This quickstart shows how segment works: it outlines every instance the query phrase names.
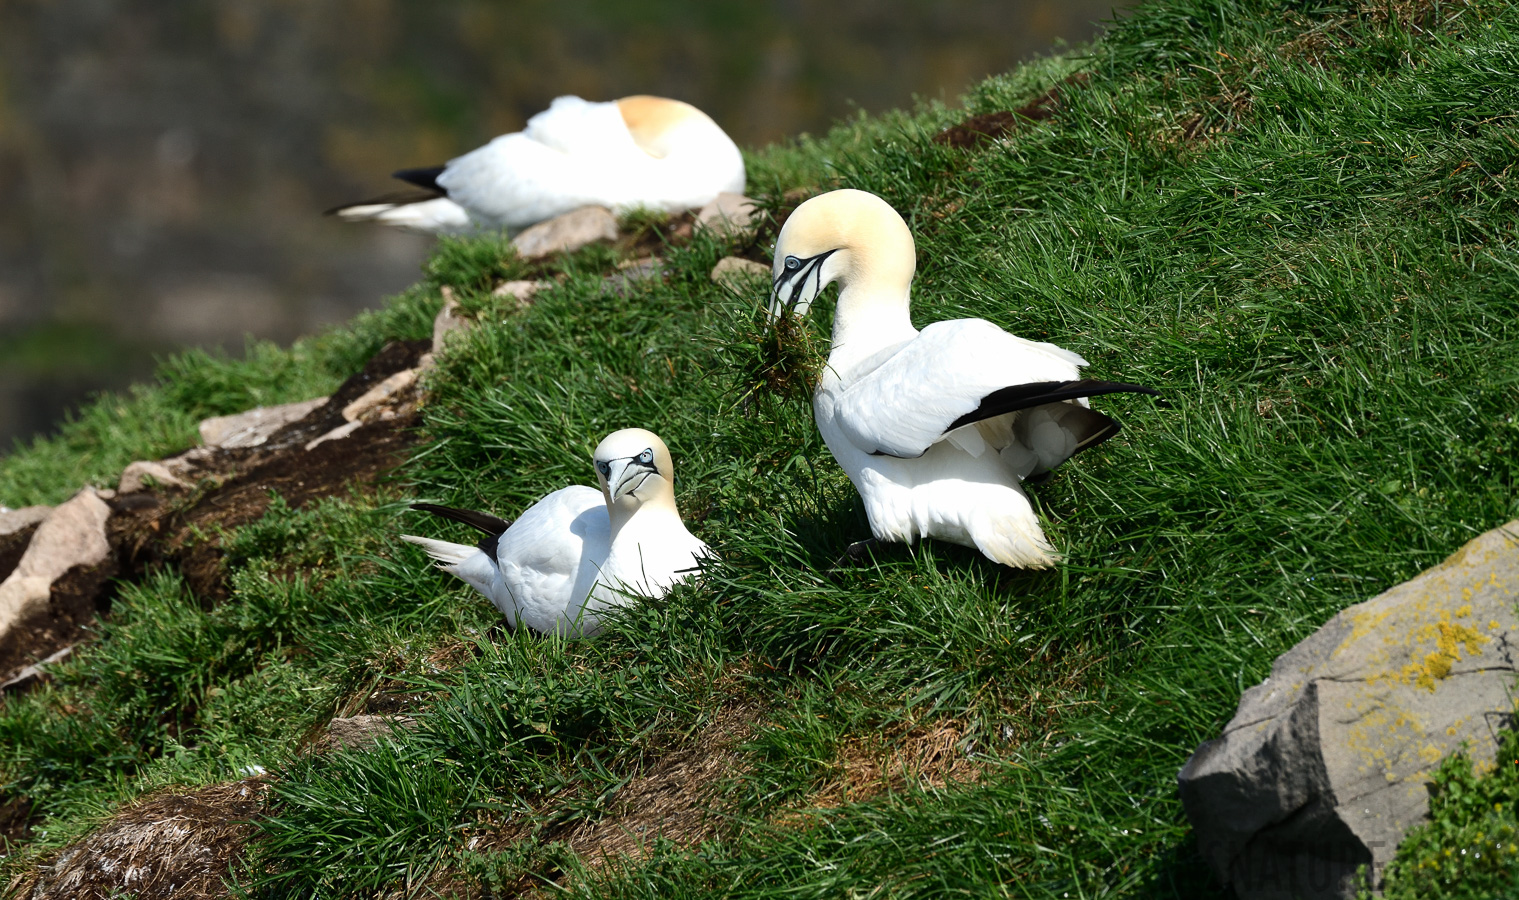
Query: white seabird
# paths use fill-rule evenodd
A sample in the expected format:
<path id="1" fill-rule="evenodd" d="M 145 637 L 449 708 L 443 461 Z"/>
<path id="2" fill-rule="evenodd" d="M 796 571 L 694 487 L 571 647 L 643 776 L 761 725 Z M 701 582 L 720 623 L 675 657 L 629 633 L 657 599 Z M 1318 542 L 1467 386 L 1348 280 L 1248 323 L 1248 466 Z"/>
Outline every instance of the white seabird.
<path id="1" fill-rule="evenodd" d="M 704 206 L 722 192 L 743 193 L 746 172 L 740 149 L 712 119 L 694 106 L 672 99 L 639 95 L 608 102 L 590 102 L 574 96 L 560 96 L 544 111 L 532 117 L 523 131 L 499 136 L 480 148 L 435 167 L 396 171 L 394 177 L 425 190 L 407 195 L 393 195 L 336 208 L 328 212 L 348 221 L 374 221 L 421 233 L 455 235 L 502 229 L 512 232 L 584 206 L 601 205 L 619 212 L 639 207 L 672 212 Z"/>
<path id="2" fill-rule="evenodd" d="M 907 225 L 892 207 L 873 193 L 841 189 L 806 201 L 785 221 L 774 251 L 772 315 L 803 314 L 827 284 L 840 282 L 830 354 L 814 396 L 815 419 L 824 441 L 860 493 L 876 540 L 909 542 L 926 535 L 977 548 L 990 559 L 1010 566 L 1043 568 L 1059 558 L 1044 536 L 1021 482 L 1041 479 L 1064 460 L 1117 434 L 1118 423 L 1088 408 L 1085 397 L 1114 392 L 1158 393 L 1143 386 L 1079 379 L 1084 358 L 1052 344 L 1021 339 L 980 318 L 932 322 L 920 332 L 909 320 L 910 286 L 915 270 L 915 244 Z"/>
<path id="3" fill-rule="evenodd" d="M 569 636 L 592 636 L 600 630 L 603 610 L 632 602 L 638 597 L 661 597 L 675 584 L 695 574 L 700 558 L 716 556 L 685 528 L 675 503 L 672 459 L 664 442 L 644 429 L 624 429 L 607 436 L 593 454 L 600 491 L 579 484 L 555 491 L 531 506 L 511 524 L 490 514 L 421 503 L 412 506 L 474 527 L 489 535 L 475 547 L 410 535 L 401 538 L 422 547 L 441 567 L 480 591 L 497 607 L 514 630 L 520 623 L 539 633 L 559 632 Z"/>

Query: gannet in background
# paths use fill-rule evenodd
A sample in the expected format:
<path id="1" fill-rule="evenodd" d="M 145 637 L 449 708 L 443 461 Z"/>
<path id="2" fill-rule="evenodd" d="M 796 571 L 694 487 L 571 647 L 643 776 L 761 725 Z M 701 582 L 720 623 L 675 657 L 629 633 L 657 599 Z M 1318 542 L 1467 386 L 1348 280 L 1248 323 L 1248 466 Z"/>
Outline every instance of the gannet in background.
<path id="1" fill-rule="evenodd" d="M 659 437 L 643 429 L 624 429 L 607 436 L 593 454 L 600 491 L 579 484 L 555 491 L 531 506 L 512 524 L 485 513 L 419 503 L 412 507 L 473 526 L 489 535 L 475 547 L 403 534 L 402 539 L 420 546 L 445 569 L 479 590 L 503 613 L 514 630 L 520 623 L 539 633 L 561 632 L 569 636 L 590 636 L 599 632 L 604 609 L 628 604 L 638 596 L 659 597 L 695 572 L 700 558 L 716 556 L 685 528 L 675 503 L 673 469 L 670 453 Z"/>
<path id="2" fill-rule="evenodd" d="M 861 495 L 876 540 L 908 542 L 926 535 L 977 548 L 991 559 L 1010 566 L 1042 568 L 1059 559 L 1044 535 L 1020 482 L 1045 476 L 1062 461 L 1117 434 L 1118 423 L 1087 408 L 1085 397 L 1116 392 L 1159 393 L 1137 385 L 1079 379 L 1083 357 L 1055 345 L 1021 339 L 980 318 L 936 322 L 919 331 L 909 321 L 909 289 L 915 270 L 915 244 L 906 223 L 885 200 L 861 190 L 839 190 L 807 200 L 785 221 L 774 252 L 771 315 L 803 314 L 827 284 L 840 282 L 830 355 L 814 397 L 815 418 L 822 437 Z"/>
<path id="3" fill-rule="evenodd" d="M 743 193 L 746 175 L 741 151 L 720 127 L 703 112 L 685 102 L 652 96 L 633 96 L 610 102 L 592 102 L 564 95 L 529 120 L 524 131 L 500 136 L 481 147 L 437 167 L 396 171 L 393 176 L 432 193 L 406 197 L 392 196 L 331 209 L 329 213 L 350 221 L 375 221 L 426 234 L 463 234 L 502 228 L 512 232 L 584 206 L 601 205 L 619 212 L 638 207 L 674 212 L 703 206 L 722 192 Z"/>

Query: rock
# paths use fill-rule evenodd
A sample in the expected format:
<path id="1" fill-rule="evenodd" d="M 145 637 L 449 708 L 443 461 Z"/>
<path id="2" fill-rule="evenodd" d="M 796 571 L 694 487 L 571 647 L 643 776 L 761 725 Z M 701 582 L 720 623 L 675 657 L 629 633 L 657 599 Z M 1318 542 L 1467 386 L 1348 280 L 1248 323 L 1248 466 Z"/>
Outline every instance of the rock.
<path id="1" fill-rule="evenodd" d="M 465 330 L 473 324 L 470 320 L 457 315 L 459 305 L 452 288 L 446 285 L 440 290 L 445 303 L 435 318 L 433 325 L 431 353 L 436 354 L 442 350 L 446 336 L 451 333 Z"/>
<path id="2" fill-rule="evenodd" d="M 299 420 L 325 403 L 326 396 L 301 402 L 257 408 L 233 415 L 209 418 L 199 423 L 199 432 L 203 444 L 209 447 L 234 448 L 247 448 L 260 445 L 286 425 Z"/>
<path id="3" fill-rule="evenodd" d="M 37 529 L 16 567 L 0 585 L 0 637 L 39 605 L 47 603 L 53 582 L 73 567 L 97 565 L 105 560 L 110 551 L 106 535 L 106 522 L 110 515 L 110 509 L 93 488 L 86 488 L 52 511 Z"/>
<path id="4" fill-rule="evenodd" d="M 340 749 L 361 750 L 368 749 L 381 739 L 396 731 L 414 727 L 414 719 L 404 716 L 359 715 L 351 717 L 335 718 L 330 721 L 326 731 L 314 746 L 318 753 Z"/>
<path id="5" fill-rule="evenodd" d="M 72 654 L 73 646 L 60 649 L 37 663 L 24 668 L 14 676 L 0 685 L 0 693 L 20 692 L 28 690 L 37 684 L 51 678 L 45 667 L 65 660 Z"/>
<path id="6" fill-rule="evenodd" d="M 748 283 L 761 278 L 768 285 L 771 274 L 771 268 L 758 262 L 737 257 L 725 257 L 719 261 L 711 272 L 710 277 L 713 282 L 727 288 L 735 293 L 746 294 L 753 285 Z"/>
<path id="7" fill-rule="evenodd" d="M 609 209 L 597 206 L 587 206 L 539 223 L 521 232 L 513 241 L 519 255 L 526 260 L 534 260 L 556 253 L 571 252 L 598 240 L 615 240 L 618 235 L 617 219 Z"/>
<path id="8" fill-rule="evenodd" d="M 729 192 L 723 192 L 696 213 L 696 223 L 721 234 L 735 234 L 745 231 L 751 226 L 758 211 L 754 200 L 741 194 Z"/>
<path id="9" fill-rule="evenodd" d="M 14 509 L 0 507 L 0 536 L 13 534 L 40 522 L 44 520 L 51 511 L 53 507 L 37 505 Z"/>
<path id="10" fill-rule="evenodd" d="M 304 445 L 304 450 L 309 451 L 326 442 L 333 440 L 339 440 L 347 437 L 360 428 L 364 423 L 358 420 L 346 422 L 311 440 Z"/>
<path id="11" fill-rule="evenodd" d="M 138 460 L 128 465 L 122 472 L 117 490 L 118 495 L 138 492 L 147 489 L 149 482 L 165 487 L 188 487 L 187 483 L 176 475 L 169 465 L 170 461 L 148 461 Z"/>
<path id="12" fill-rule="evenodd" d="M 631 295 L 636 285 L 642 282 L 664 276 L 665 270 L 663 263 L 658 258 L 649 257 L 625 261 L 619 265 L 617 271 L 606 276 L 603 281 L 603 292 L 617 296 L 626 297 Z"/>
<path id="13" fill-rule="evenodd" d="M 1202 745 L 1179 773 L 1179 791 L 1201 852 L 1217 876 L 1245 900 L 1347 898 L 1355 896 L 1355 869 L 1363 864 L 1379 875 L 1407 830 L 1427 817 L 1427 781 L 1441 760 L 1466 743 L 1477 766 L 1492 766 L 1498 726 L 1515 712 L 1513 693 L 1519 625 L 1514 606 L 1519 589 L 1519 523 L 1518 519 L 1470 541 L 1440 565 L 1368 601 L 1347 609 L 1275 661 L 1269 679 L 1245 692 L 1222 737 Z"/>
<path id="14" fill-rule="evenodd" d="M 729 192 L 723 192 L 697 212 L 695 221 L 698 225 L 724 235 L 737 235 L 750 229 L 754 223 L 759 211 L 755 201 L 741 194 Z"/>
<path id="15" fill-rule="evenodd" d="M 499 283 L 491 292 L 491 296 L 498 298 L 516 298 L 518 309 L 530 306 L 536 293 L 549 285 L 548 281 L 520 280 Z"/>
<path id="16" fill-rule="evenodd" d="M 381 410 L 393 404 L 408 392 L 416 383 L 419 373 L 418 368 L 411 368 L 394 373 L 345 406 L 342 411 L 343 418 L 349 422 L 369 421 L 378 418 Z"/>

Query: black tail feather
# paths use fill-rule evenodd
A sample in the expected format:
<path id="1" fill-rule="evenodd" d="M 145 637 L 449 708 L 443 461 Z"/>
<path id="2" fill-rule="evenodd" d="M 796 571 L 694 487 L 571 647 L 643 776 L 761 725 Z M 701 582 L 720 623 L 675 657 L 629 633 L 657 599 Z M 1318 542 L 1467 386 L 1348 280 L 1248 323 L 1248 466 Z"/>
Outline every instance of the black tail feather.
<path id="1" fill-rule="evenodd" d="M 499 537 L 510 527 L 511 522 L 484 512 L 454 508 L 428 503 L 411 503 L 411 509 L 428 512 L 441 517 L 467 525 L 480 531 L 494 539 Z"/>
<path id="2" fill-rule="evenodd" d="M 398 170 L 392 173 L 392 177 L 428 190 L 434 191 L 443 196 L 448 192 L 437 184 L 437 178 L 443 173 L 445 165 L 429 167 Z"/>
<path id="3" fill-rule="evenodd" d="M 1071 382 L 1040 382 L 1009 386 L 994 391 L 983 397 L 977 409 L 956 419 L 945 429 L 945 433 L 969 424 L 1013 412 L 1055 402 L 1121 392 L 1160 395 L 1156 389 L 1134 384 L 1085 379 Z M 1116 432 L 1116 422 L 1115 429 L 1098 440 L 1087 442 L 1082 448 L 1095 445 Z"/>

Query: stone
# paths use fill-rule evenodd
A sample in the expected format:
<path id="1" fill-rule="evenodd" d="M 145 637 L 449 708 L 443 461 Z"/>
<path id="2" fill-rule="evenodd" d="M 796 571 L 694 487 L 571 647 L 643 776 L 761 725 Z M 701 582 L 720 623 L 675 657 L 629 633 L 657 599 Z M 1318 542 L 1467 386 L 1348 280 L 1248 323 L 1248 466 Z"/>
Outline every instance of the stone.
<path id="1" fill-rule="evenodd" d="M 326 396 L 310 400 L 274 406 L 260 407 L 233 415 L 209 418 L 199 424 L 200 437 L 204 446 L 230 449 L 255 447 L 264 443 L 274 434 L 286 425 L 299 420 L 325 403 Z"/>
<path id="2" fill-rule="evenodd" d="M 448 334 L 465 330 L 473 324 L 471 320 L 458 315 L 459 304 L 451 286 L 442 286 L 441 293 L 445 303 L 435 318 L 433 325 L 431 354 L 435 354 L 441 351 Z"/>
<path id="3" fill-rule="evenodd" d="M 758 212 L 755 201 L 741 194 L 729 192 L 723 192 L 698 211 L 695 218 L 698 224 L 721 234 L 737 234 L 747 230 L 752 224 Z"/>
<path id="4" fill-rule="evenodd" d="M 15 676 L 0 684 L 0 693 L 22 692 L 28 690 L 38 684 L 51 678 L 51 674 L 46 671 L 46 666 L 60 662 L 66 659 L 72 654 L 73 646 L 60 649 L 34 664 L 27 666 L 18 672 Z"/>
<path id="5" fill-rule="evenodd" d="M 771 269 L 764 264 L 746 259 L 731 256 L 720 259 L 711 272 L 710 277 L 713 282 L 741 295 L 749 293 L 748 289 L 753 287 L 753 282 L 760 280 L 768 287 L 771 277 Z"/>
<path id="6" fill-rule="evenodd" d="M 616 271 L 606 276 L 603 281 L 603 292 L 616 296 L 627 297 L 631 295 L 638 284 L 652 279 L 663 278 L 666 270 L 661 260 L 653 257 L 629 260 L 619 264 Z"/>
<path id="7" fill-rule="evenodd" d="M 0 636 L 7 634 L 16 624 L 40 605 L 48 603 L 52 583 L 73 567 L 98 565 L 106 559 L 111 550 L 106 535 L 106 524 L 111 510 L 94 488 L 86 488 L 55 508 L 38 527 L 16 567 L 0 585 Z"/>
<path id="8" fill-rule="evenodd" d="M 138 460 L 128 465 L 122 472 L 116 492 L 121 495 L 147 490 L 150 482 L 162 487 L 188 487 L 187 483 L 179 477 L 171 468 L 168 461 L 154 461 Z"/>
<path id="9" fill-rule="evenodd" d="M 1178 775 L 1180 797 L 1197 835 L 1198 849 L 1218 877 L 1244 900 L 1319 900 L 1355 897 L 1356 867 L 1366 864 L 1377 879 L 1407 830 L 1427 818 L 1429 777 L 1442 759 L 1465 745 L 1476 766 L 1493 766 L 1496 730 L 1516 712 L 1513 690 L 1519 646 L 1519 523 L 1519 519 L 1471 540 L 1442 563 L 1368 601 L 1346 609 L 1275 661 L 1268 679 L 1246 691 L 1221 738 L 1202 744 Z"/>
<path id="10" fill-rule="evenodd" d="M 15 533 L 43 521 L 52 510 L 49 506 L 36 505 L 14 509 L 0 506 L 0 537 Z"/>
<path id="11" fill-rule="evenodd" d="M 399 399 L 416 384 L 419 374 L 419 369 L 413 368 L 394 373 L 345 406 L 342 411 L 343 418 L 349 423 L 373 420 L 378 417 L 379 412 Z"/>
<path id="12" fill-rule="evenodd" d="M 528 260 L 539 259 L 557 253 L 571 252 L 599 240 L 616 240 L 618 233 L 617 219 L 610 210 L 599 206 L 586 206 L 534 225 L 518 234 L 512 242 L 521 258 Z"/>
<path id="13" fill-rule="evenodd" d="M 329 441 L 344 439 L 363 426 L 364 422 L 356 420 L 346 422 L 311 440 L 304 445 L 304 450 L 309 451 L 320 445 Z"/>
<path id="14" fill-rule="evenodd" d="M 532 280 L 513 280 L 499 284 L 491 291 L 491 296 L 497 298 L 515 298 L 519 309 L 530 306 L 537 292 L 548 286 L 551 282 Z"/>
<path id="15" fill-rule="evenodd" d="M 398 730 L 408 730 L 416 725 L 412 717 L 402 716 L 359 715 L 358 716 L 334 718 L 329 723 L 326 731 L 316 743 L 315 751 L 323 752 L 340 749 L 363 750 L 370 748 L 381 739 Z"/>

